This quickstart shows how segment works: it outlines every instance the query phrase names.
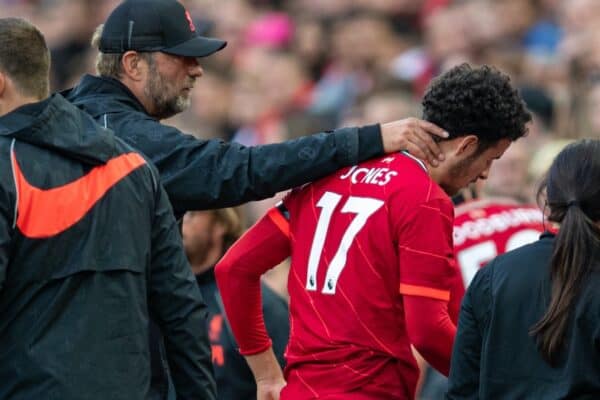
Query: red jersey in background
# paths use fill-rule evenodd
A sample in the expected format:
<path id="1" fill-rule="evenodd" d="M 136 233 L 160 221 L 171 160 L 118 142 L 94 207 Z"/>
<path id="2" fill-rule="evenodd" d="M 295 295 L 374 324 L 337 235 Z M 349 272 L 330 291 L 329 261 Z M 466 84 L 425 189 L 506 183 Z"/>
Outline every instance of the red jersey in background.
<path id="1" fill-rule="evenodd" d="M 456 260 L 461 272 L 463 285 L 467 287 L 477 271 L 488 262 L 497 256 L 514 249 L 537 240 L 544 229 L 543 215 L 537 206 L 520 204 L 510 199 L 496 199 L 492 198 L 471 201 L 460 205 L 455 209 L 454 234 L 454 241 Z"/>

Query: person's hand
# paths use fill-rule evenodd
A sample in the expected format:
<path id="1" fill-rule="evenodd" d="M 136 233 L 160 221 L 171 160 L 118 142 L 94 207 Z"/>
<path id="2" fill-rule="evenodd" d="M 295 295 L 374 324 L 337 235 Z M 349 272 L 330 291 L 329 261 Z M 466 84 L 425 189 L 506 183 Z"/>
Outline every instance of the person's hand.
<path id="1" fill-rule="evenodd" d="M 282 377 L 273 379 L 257 381 L 257 400 L 279 400 L 281 390 L 286 384 L 285 380 Z"/>
<path id="2" fill-rule="evenodd" d="M 286 383 L 281 369 L 274 354 L 272 346 L 260 353 L 244 356 L 255 378 L 257 389 L 257 400 L 279 400 L 280 396 L 280 392 Z"/>
<path id="3" fill-rule="evenodd" d="M 425 160 L 434 167 L 438 165 L 440 161 L 444 159 L 443 155 L 438 145 L 433 139 L 431 135 L 435 135 L 441 138 L 448 138 L 448 133 L 441 128 L 432 123 L 415 118 L 407 118 L 381 125 L 381 132 L 384 150 L 385 153 L 397 152 L 402 150 L 406 150 L 411 154 L 418 158 Z"/>

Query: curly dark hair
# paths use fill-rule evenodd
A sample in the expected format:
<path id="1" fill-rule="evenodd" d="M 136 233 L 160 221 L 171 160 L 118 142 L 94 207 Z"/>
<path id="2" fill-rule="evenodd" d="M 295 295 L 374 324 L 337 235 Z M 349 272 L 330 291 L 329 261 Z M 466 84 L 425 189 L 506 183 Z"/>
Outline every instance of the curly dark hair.
<path id="1" fill-rule="evenodd" d="M 480 143 L 479 148 L 485 148 L 502 139 L 509 139 L 513 141 L 527 134 L 527 124 L 532 118 L 517 90 L 511 86 L 509 77 L 496 69 L 486 65 L 475 68 L 466 63 L 455 67 L 433 80 L 422 99 L 423 113 L 423 119 L 432 122 L 449 132 L 450 139 L 470 134 L 478 136 Z"/>

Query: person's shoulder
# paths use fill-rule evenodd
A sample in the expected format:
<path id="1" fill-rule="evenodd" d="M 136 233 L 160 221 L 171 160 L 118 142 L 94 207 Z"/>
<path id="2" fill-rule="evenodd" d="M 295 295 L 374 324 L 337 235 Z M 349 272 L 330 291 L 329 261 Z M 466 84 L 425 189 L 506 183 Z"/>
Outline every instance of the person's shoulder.
<path id="1" fill-rule="evenodd" d="M 161 130 L 167 130 L 176 129 L 176 128 L 166 125 L 144 112 L 139 110 L 127 109 L 111 114 L 107 116 L 113 124 L 116 122 L 123 126 L 130 126 L 134 124 L 138 127 L 154 130 L 156 129 Z M 102 122 L 101 118 L 100 122 Z"/>
<path id="2" fill-rule="evenodd" d="M 489 265 L 493 266 L 499 274 L 510 276 L 515 278 L 531 274 L 536 274 L 538 269 L 546 269 L 552 253 L 554 245 L 554 235 L 547 232 L 542 234 L 538 240 L 502 254 L 496 257 Z"/>
<path id="3" fill-rule="evenodd" d="M 549 232 L 545 232 L 540 235 L 540 239 L 531 243 L 521 246 L 511 251 L 505 253 L 501 255 L 497 258 L 499 262 L 506 262 L 507 258 L 509 260 L 515 257 L 524 257 L 528 255 L 536 255 L 547 252 L 553 248 L 555 235 Z"/>
<path id="4" fill-rule="evenodd" d="M 302 203 L 305 193 L 317 182 L 310 182 L 312 183 L 307 183 L 293 188 L 286 193 L 282 198 L 281 202 L 277 202 L 276 206 L 279 207 L 281 204 L 285 207 L 293 207 L 297 202 Z"/>
<path id="5" fill-rule="evenodd" d="M 486 265 L 478 270 L 469 284 L 467 290 L 470 294 L 471 297 L 473 294 L 480 295 L 489 291 L 490 285 L 490 281 L 496 267 L 497 259 L 493 259 Z"/>
<path id="6" fill-rule="evenodd" d="M 159 188 L 160 176 L 158 170 L 149 156 L 139 150 L 126 141 L 121 138 L 114 136 L 115 149 L 118 155 L 130 157 L 133 161 L 134 158 L 138 164 L 143 167 L 141 173 L 145 178 L 145 182 L 151 182 L 152 192 L 156 192 Z"/>
<path id="7" fill-rule="evenodd" d="M 429 174 L 428 168 L 424 162 L 407 152 L 401 152 L 396 154 L 386 156 L 379 158 L 380 162 L 388 164 L 391 169 L 397 174 L 394 179 L 391 189 L 398 194 L 407 202 L 426 203 L 432 200 L 437 200 L 451 204 L 451 200 L 433 180 Z"/>
<path id="8" fill-rule="evenodd" d="M 425 178 L 429 178 L 428 169 L 427 165 L 420 159 L 404 151 L 394 154 L 381 156 L 375 160 L 388 166 L 396 171 L 405 178 L 413 178 L 416 180 L 424 180 Z"/>
<path id="9" fill-rule="evenodd" d="M 207 141 L 198 140 L 193 136 L 182 132 L 176 127 L 164 124 L 157 120 L 143 113 L 134 111 L 126 115 L 117 116 L 113 115 L 107 117 L 112 120 L 108 124 L 114 130 L 115 135 L 154 160 L 158 158 L 164 158 L 168 155 L 183 149 L 192 149 L 201 148 L 206 149 Z"/>

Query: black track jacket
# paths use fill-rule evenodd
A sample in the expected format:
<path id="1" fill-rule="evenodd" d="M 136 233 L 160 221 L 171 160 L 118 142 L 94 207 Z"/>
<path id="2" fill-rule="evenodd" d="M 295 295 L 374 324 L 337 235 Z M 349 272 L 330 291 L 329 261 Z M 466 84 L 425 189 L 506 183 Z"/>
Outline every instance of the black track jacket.
<path id="1" fill-rule="evenodd" d="M 58 94 L 42 102 L 26 105 L 0 118 L 0 244 L 0 399 L 100 400 L 145 399 L 150 385 L 150 360 L 148 344 L 149 313 L 163 330 L 170 367 L 179 398 L 190 399 L 206 391 L 204 366 L 210 363 L 206 334 L 206 310 L 181 246 L 181 239 L 165 191 L 157 184 L 158 174 L 141 156 Z"/>
<path id="2" fill-rule="evenodd" d="M 524 399 L 545 400 L 569 399 L 590 400 L 600 399 L 600 264 L 586 278 L 579 295 L 572 307 L 564 341 L 565 345 L 559 355 L 556 365 L 552 366 L 544 361 L 533 337 L 529 333 L 532 326 L 542 318 L 549 304 L 551 291 L 550 262 L 554 247 L 554 237 L 546 232 L 538 241 L 499 256 L 478 272 L 471 283 L 462 303 L 452 358 L 447 399 L 518 400 Z"/>
<path id="3" fill-rule="evenodd" d="M 147 114 L 141 104 L 125 85 L 114 79 L 86 75 L 76 87 L 63 93 L 67 99 L 93 116 L 100 124 L 113 130 L 115 134 L 148 157 L 158 168 L 164 186 L 177 216 L 182 216 L 185 211 L 227 207 L 270 197 L 280 191 L 295 187 L 327 175 L 339 169 L 383 154 L 383 146 L 378 125 L 361 128 L 346 128 L 327 133 L 313 135 L 282 143 L 251 147 L 246 147 L 236 143 L 227 143 L 220 140 L 199 140 L 191 135 L 184 134 L 176 128 L 161 123 Z"/>

